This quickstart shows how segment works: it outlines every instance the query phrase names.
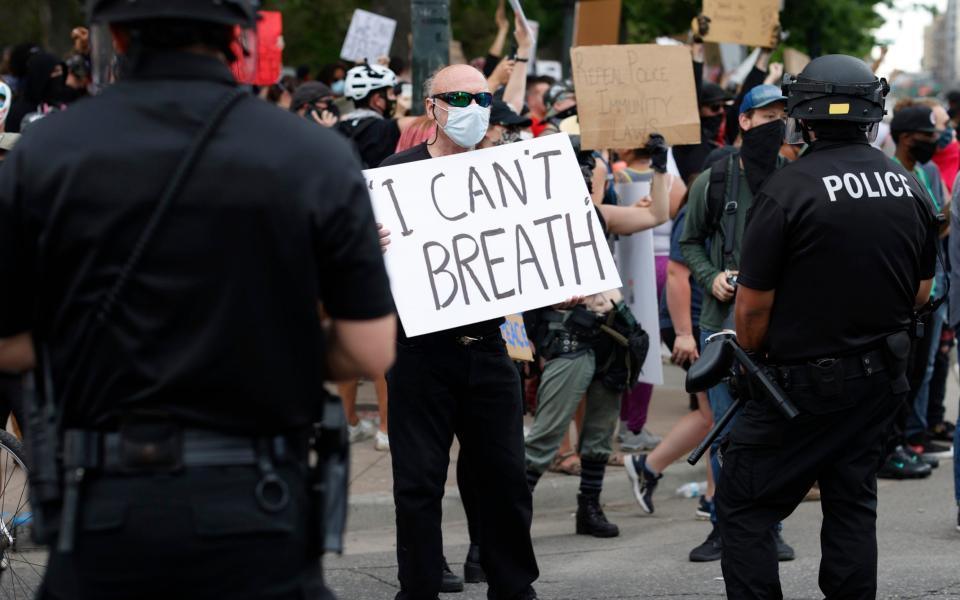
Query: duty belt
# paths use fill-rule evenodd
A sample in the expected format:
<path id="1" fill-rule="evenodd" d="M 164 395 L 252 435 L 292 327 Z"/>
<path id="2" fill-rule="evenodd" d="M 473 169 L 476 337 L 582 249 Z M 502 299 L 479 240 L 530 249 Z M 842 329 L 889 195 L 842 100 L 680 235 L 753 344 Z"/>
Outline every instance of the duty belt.
<path id="1" fill-rule="evenodd" d="M 786 366 L 770 366 L 778 375 L 785 388 L 796 385 L 803 386 L 813 386 L 823 382 L 824 373 L 833 373 L 839 381 L 851 380 L 869 376 L 887 370 L 888 366 L 886 354 L 881 350 L 874 350 L 861 354 L 835 358 L 825 358 L 809 361 L 805 364 Z"/>
<path id="2" fill-rule="evenodd" d="M 266 512 L 277 512 L 286 508 L 291 497 L 287 483 L 275 471 L 275 462 L 306 462 L 306 445 L 301 448 L 285 436 L 263 437 L 244 437 L 205 430 L 181 428 L 174 423 L 147 423 L 136 430 L 122 429 L 118 432 L 106 432 L 72 429 L 64 431 L 63 448 L 64 491 L 58 551 L 71 552 L 78 516 L 81 485 L 88 472 L 119 475 L 138 475 L 178 471 L 190 467 L 256 466 L 262 475 L 253 492 L 259 505 Z"/>

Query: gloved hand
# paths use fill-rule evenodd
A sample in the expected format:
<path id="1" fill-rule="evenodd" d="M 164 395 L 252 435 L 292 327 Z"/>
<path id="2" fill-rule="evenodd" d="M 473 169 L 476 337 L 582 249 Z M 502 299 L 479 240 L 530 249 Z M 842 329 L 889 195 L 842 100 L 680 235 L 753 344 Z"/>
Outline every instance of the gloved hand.
<path id="1" fill-rule="evenodd" d="M 589 193 L 592 195 L 593 193 L 593 167 L 586 165 L 581 164 L 580 167 L 583 178 Z"/>
<path id="2" fill-rule="evenodd" d="M 651 166 L 654 171 L 660 173 L 667 173 L 668 147 L 663 136 L 652 132 L 645 147 L 645 151 L 651 156 Z"/>
<path id="3" fill-rule="evenodd" d="M 691 21 L 691 26 L 692 42 L 698 44 L 703 42 L 703 37 L 708 35 L 711 18 L 701 13 Z"/>

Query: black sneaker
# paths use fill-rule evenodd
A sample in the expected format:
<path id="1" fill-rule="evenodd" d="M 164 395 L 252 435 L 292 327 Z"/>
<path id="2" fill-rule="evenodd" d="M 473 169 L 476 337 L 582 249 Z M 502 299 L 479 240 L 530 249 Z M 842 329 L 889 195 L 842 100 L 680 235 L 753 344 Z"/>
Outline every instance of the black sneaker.
<path id="1" fill-rule="evenodd" d="M 775 530 L 774 532 L 777 552 L 778 560 L 782 562 L 787 561 L 791 561 L 795 559 L 795 552 L 793 548 L 784 541 L 780 531 Z"/>
<path id="2" fill-rule="evenodd" d="M 895 450 L 886 459 L 877 474 L 877 478 L 892 479 L 915 479 L 928 477 L 932 472 L 931 466 L 915 459 L 901 446 L 897 446 Z"/>
<path id="3" fill-rule="evenodd" d="M 444 556 L 443 560 L 442 571 L 442 578 L 440 590 L 441 593 L 456 593 L 463 592 L 464 588 L 464 580 L 452 572 Z"/>
<path id="4" fill-rule="evenodd" d="M 903 448 L 904 454 L 910 458 L 915 463 L 920 463 L 929 465 L 933 469 L 938 468 L 940 463 L 939 459 L 932 455 L 925 455 L 917 451 L 923 448 L 917 447 L 916 449 L 910 446 L 904 446 Z"/>
<path id="5" fill-rule="evenodd" d="M 635 498 L 643 511 L 648 514 L 654 514 L 654 506 L 652 501 L 652 497 L 660 478 L 662 478 L 662 474 L 655 477 L 645 468 L 646 454 L 640 454 L 635 456 L 630 457 L 624 464 L 627 475 L 631 482 Z"/>
<path id="6" fill-rule="evenodd" d="M 928 432 L 930 439 L 950 443 L 953 441 L 956 427 L 954 423 L 946 421 L 942 422 L 932 426 Z"/>
<path id="7" fill-rule="evenodd" d="M 690 552 L 689 559 L 692 562 L 710 562 L 720 560 L 722 553 L 722 543 L 718 528 L 714 525 L 712 531 L 708 536 L 704 543 L 695 548 Z"/>
<path id="8" fill-rule="evenodd" d="M 926 458 L 950 458 L 952 455 L 952 446 L 939 444 L 932 441 L 926 433 L 921 433 L 909 437 L 907 443 L 914 452 Z"/>
<path id="9" fill-rule="evenodd" d="M 695 515 L 697 520 L 709 520 L 711 517 L 711 510 L 713 501 L 707 500 L 706 496 L 701 496 L 699 502 Z"/>

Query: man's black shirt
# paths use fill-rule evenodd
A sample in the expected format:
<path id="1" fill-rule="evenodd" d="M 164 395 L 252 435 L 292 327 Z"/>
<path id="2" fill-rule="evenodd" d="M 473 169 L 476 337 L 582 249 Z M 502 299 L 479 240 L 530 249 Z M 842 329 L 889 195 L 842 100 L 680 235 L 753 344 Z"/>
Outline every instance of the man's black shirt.
<path id="1" fill-rule="evenodd" d="M 132 78 L 35 124 L 0 172 L 0 337 L 37 329 L 51 349 L 56 399 L 65 408 L 65 426 L 109 429 L 129 410 L 150 410 L 169 415 L 185 425 L 252 434 L 274 434 L 311 424 L 323 383 L 324 342 L 317 311 L 318 299 L 334 319 L 361 320 L 389 315 L 392 306 L 371 206 L 359 165 L 343 137 L 251 97 L 240 101 L 213 137 L 163 220 L 112 314 L 85 355 L 79 353 L 81 330 L 114 282 L 179 160 L 221 99 L 236 83 L 227 67 L 214 59 L 188 54 L 145 55 Z M 42 272 L 34 273 L 38 250 L 44 253 Z"/>
<path id="2" fill-rule="evenodd" d="M 489 336 L 498 330 L 499 326 L 505 322 L 505 318 L 498 318 L 420 336 L 416 336 L 416 339 L 425 341 L 429 339 L 454 338 L 463 336 L 472 337 Z M 414 162 L 433 158 L 429 153 L 427 143 L 423 143 L 387 158 L 381 165 L 383 167 Z M 399 336 L 401 340 L 407 339 L 402 325 L 399 329 Z"/>
<path id="3" fill-rule="evenodd" d="M 821 143 L 817 143 L 800 159 L 773 174 L 760 191 L 752 209 L 744 237 L 739 284 L 755 290 L 776 290 L 766 342 L 771 361 L 792 362 L 855 353 L 878 345 L 886 335 L 909 328 L 920 281 L 934 277 L 938 234 L 927 193 L 911 173 L 865 143 Z"/>

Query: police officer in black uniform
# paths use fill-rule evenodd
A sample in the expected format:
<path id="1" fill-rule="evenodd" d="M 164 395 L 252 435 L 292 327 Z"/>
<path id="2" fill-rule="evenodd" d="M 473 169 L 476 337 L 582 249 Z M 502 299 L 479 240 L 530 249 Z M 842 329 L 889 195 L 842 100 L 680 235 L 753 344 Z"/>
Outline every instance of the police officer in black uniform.
<path id="1" fill-rule="evenodd" d="M 876 473 L 881 462 L 883 437 L 908 388 L 904 374 L 916 308 L 928 301 L 936 261 L 936 223 L 925 190 L 910 173 L 868 144 L 868 137 L 884 114 L 884 98 L 889 88 L 861 60 L 834 54 L 813 60 L 799 76 L 783 82 L 791 122 L 812 146 L 807 155 L 773 174 L 759 193 L 745 234 L 736 308 L 738 342 L 769 367 L 801 413 L 789 422 L 773 404 L 757 397 L 747 403 L 732 428 L 722 457 L 724 474 L 716 496 L 723 547 L 722 566 L 728 598 L 782 598 L 772 526 L 792 513 L 815 481 L 821 485 L 823 514 L 820 586 L 827 598 L 874 598 L 876 594 Z"/>
<path id="2" fill-rule="evenodd" d="M 35 527 L 52 548 L 41 598 L 330 598 L 320 575 L 321 513 L 307 464 L 307 440 L 324 399 L 323 380 L 382 374 L 392 361 L 395 324 L 376 228 L 358 161 L 342 137 L 258 100 L 239 88 L 227 65 L 235 25 L 251 26 L 256 16 L 248 0 L 93 0 L 89 6 L 91 20 L 108 24 L 123 72 L 118 84 L 36 124 L 0 171 L 0 338 L 33 330 L 40 362 L 43 406 L 54 406 L 57 426 L 47 442 L 56 445 L 62 485 L 57 502 L 48 495 L 49 473 L 31 482 Z M 30 476 L 44 466 L 47 447 L 37 444 Z M 318 302 L 331 320 L 321 323 Z M 47 430 L 31 428 L 30 435 L 43 437 Z"/>

